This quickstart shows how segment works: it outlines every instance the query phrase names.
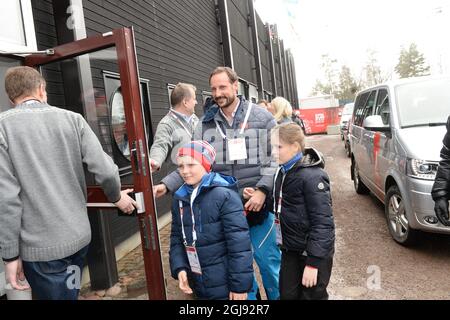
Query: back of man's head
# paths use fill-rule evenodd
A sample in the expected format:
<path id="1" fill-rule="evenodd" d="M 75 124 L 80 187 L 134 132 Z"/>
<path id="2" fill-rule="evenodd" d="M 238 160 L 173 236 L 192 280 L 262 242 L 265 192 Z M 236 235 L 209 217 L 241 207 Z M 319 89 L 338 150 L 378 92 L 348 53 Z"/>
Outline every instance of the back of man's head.
<path id="1" fill-rule="evenodd" d="M 171 103 L 172 106 L 175 107 L 181 103 L 182 103 L 184 99 L 188 99 L 194 97 L 192 96 L 193 94 L 195 98 L 196 87 L 193 85 L 185 83 L 178 83 L 173 90 L 170 97 Z"/>
<path id="2" fill-rule="evenodd" d="M 5 89 L 8 96 L 11 101 L 14 102 L 19 98 L 29 96 L 33 94 L 42 85 L 46 84 L 45 80 L 40 73 L 36 70 L 30 67 L 24 66 L 20 66 L 14 67 L 8 69 L 5 76 Z"/>

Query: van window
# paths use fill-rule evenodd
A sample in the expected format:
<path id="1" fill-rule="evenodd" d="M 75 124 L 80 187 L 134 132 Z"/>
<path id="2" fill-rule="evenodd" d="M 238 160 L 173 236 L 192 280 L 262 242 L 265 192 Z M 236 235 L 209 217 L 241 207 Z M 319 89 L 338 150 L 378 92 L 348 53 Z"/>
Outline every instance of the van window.
<path id="1" fill-rule="evenodd" d="M 383 121 L 384 126 L 385 125 L 390 125 L 390 109 L 388 91 L 385 89 L 380 89 L 378 93 L 376 110 L 375 114 L 381 116 Z"/>
<path id="2" fill-rule="evenodd" d="M 364 118 L 363 119 L 363 114 L 366 102 L 370 92 L 366 92 L 357 97 L 356 104 L 354 112 L 354 124 L 357 126 L 361 126 Z"/>
<path id="3" fill-rule="evenodd" d="M 445 125 L 450 109 L 450 78 L 438 78 L 436 79 L 425 79 L 421 81 L 399 85 L 395 88 L 395 95 L 400 124 L 402 128 L 418 126 L 441 125 Z"/>
<path id="4" fill-rule="evenodd" d="M 358 102 L 358 108 L 355 114 L 355 125 L 360 126 L 362 126 L 364 119 L 368 116 L 372 115 L 374 111 L 376 95 L 376 90 L 370 91 L 370 95 L 369 92 L 368 92 L 361 96 L 361 100 L 359 101 Z M 368 98 L 364 99 L 365 95 Z M 363 101 L 365 102 L 363 105 Z"/>
<path id="5" fill-rule="evenodd" d="M 367 117 L 373 114 L 375 105 L 376 91 L 377 90 L 375 90 L 370 93 L 369 97 L 366 102 L 363 114 L 364 116 L 363 120 Z"/>

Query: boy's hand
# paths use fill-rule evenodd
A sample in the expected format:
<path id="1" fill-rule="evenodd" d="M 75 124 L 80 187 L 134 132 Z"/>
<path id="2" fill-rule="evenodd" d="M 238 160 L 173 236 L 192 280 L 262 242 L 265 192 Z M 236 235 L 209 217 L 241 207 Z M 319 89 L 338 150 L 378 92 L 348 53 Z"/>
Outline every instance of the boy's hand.
<path id="1" fill-rule="evenodd" d="M 248 188 L 244 188 L 243 193 L 243 198 L 246 200 L 250 199 L 253 195 L 256 190 L 254 188 L 246 187 Z"/>
<path id="2" fill-rule="evenodd" d="M 302 285 L 307 288 L 310 288 L 316 286 L 317 284 L 318 269 L 309 266 L 305 266 L 303 274 Z"/>
<path id="3" fill-rule="evenodd" d="M 153 190 L 154 196 L 155 198 L 159 198 L 166 194 L 168 191 L 167 187 L 162 183 L 154 186 L 153 185 Z"/>
<path id="4" fill-rule="evenodd" d="M 238 293 L 230 292 L 229 297 L 230 300 L 247 300 L 247 293 Z"/>
<path id="5" fill-rule="evenodd" d="M 178 273 L 179 287 L 185 294 L 192 294 L 193 292 L 189 285 L 186 271 L 183 270 Z"/>

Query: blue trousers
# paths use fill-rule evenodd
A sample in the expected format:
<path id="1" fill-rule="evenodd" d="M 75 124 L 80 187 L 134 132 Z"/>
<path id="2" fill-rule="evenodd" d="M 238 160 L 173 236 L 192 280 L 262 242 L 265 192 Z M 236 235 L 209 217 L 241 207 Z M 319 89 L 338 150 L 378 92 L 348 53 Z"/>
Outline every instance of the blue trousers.
<path id="1" fill-rule="evenodd" d="M 276 243 L 276 230 L 274 224 L 274 214 L 269 213 L 268 217 L 261 225 L 257 225 L 250 228 L 250 236 L 252 244 L 254 258 L 259 268 L 266 294 L 269 300 L 275 300 L 279 299 L 279 276 L 281 261 L 281 253 Z M 256 296 L 258 291 L 258 285 L 255 277 L 254 277 L 252 290 L 248 294 L 248 300 L 256 300 Z"/>
<path id="2" fill-rule="evenodd" d="M 23 267 L 25 276 L 31 287 L 34 299 L 41 300 L 77 300 L 80 288 L 77 284 L 81 284 L 81 275 L 88 250 L 88 245 L 76 253 L 68 257 L 61 259 L 45 262 L 29 262 L 23 261 Z"/>

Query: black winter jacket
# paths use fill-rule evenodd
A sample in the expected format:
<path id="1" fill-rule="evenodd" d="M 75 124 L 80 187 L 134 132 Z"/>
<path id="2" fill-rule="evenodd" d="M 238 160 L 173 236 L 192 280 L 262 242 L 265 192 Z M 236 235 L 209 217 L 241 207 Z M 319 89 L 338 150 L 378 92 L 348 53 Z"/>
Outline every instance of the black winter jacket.
<path id="1" fill-rule="evenodd" d="M 287 172 L 283 186 L 283 195 L 280 219 L 283 242 L 281 248 L 301 253 L 306 250 L 307 256 L 306 264 L 317 268 L 323 259 L 331 257 L 334 253 L 335 229 L 332 211 L 332 204 L 329 178 L 324 169 L 324 160 L 320 153 L 312 148 L 307 148 L 304 152 L 304 156 Z M 280 187 L 283 175 L 281 170 L 274 184 L 275 192 L 274 197 L 277 204 L 280 194 Z"/>
<path id="2" fill-rule="evenodd" d="M 443 147 L 440 154 L 442 159 L 439 164 L 439 166 L 436 177 L 435 182 L 432 189 L 432 194 L 433 200 L 444 197 L 450 201 L 450 115 L 447 121 L 447 131 L 443 141 Z"/>

